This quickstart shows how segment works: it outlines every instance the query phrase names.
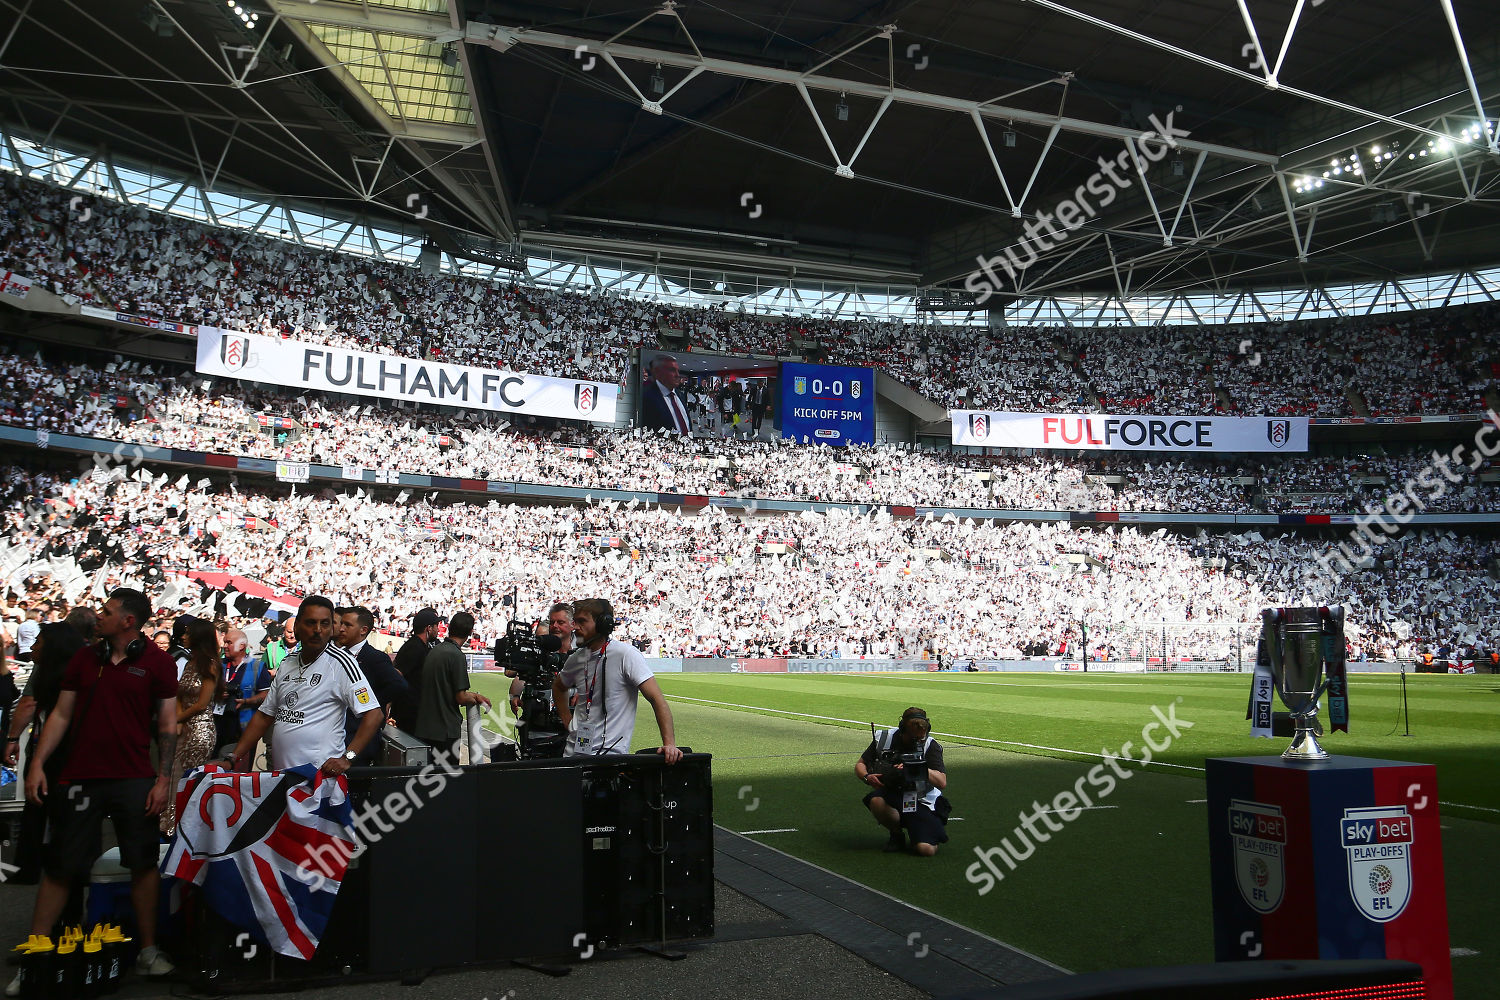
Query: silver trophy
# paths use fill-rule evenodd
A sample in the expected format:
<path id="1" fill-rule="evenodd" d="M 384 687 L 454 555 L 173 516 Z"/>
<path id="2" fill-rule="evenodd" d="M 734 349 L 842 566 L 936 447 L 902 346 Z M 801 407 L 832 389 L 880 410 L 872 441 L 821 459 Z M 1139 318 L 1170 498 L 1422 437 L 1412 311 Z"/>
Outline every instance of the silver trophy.
<path id="1" fill-rule="evenodd" d="M 1343 608 L 1269 608 L 1263 614 L 1263 649 L 1269 663 L 1277 692 L 1291 714 L 1295 726 L 1292 744 L 1282 753 L 1283 759 L 1320 760 L 1330 756 L 1317 741 L 1324 731 L 1318 719 L 1318 700 L 1332 684 L 1338 699 L 1334 714 L 1338 728 L 1347 728 L 1347 701 L 1343 665 Z M 1325 662 L 1328 676 L 1324 680 Z"/>

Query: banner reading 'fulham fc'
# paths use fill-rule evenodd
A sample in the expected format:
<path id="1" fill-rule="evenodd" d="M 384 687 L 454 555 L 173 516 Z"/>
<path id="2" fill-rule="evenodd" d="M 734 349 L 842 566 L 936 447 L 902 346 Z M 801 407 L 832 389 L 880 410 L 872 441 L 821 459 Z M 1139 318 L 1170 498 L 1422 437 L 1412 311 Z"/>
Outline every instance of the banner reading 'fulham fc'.
<path id="1" fill-rule="evenodd" d="M 1060 414 L 951 410 L 952 444 L 1013 448 L 1084 450 L 1190 452 L 1305 452 L 1308 448 L 1308 417 L 1283 417 L 1161 416 L 1092 414 Z"/>
<path id="2" fill-rule="evenodd" d="M 201 327 L 198 332 L 196 369 L 199 373 L 323 392 L 336 392 L 479 409 L 601 422 L 615 421 L 619 390 L 618 385 L 550 377 L 355 351 L 338 347 Z"/>

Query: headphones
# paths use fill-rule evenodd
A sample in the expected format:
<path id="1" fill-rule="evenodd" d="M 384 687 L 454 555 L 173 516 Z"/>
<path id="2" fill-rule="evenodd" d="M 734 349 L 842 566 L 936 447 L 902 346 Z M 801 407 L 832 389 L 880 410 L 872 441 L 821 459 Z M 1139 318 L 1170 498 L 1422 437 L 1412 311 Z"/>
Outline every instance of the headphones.
<path id="1" fill-rule="evenodd" d="M 129 643 L 125 649 L 123 662 L 133 661 L 145 651 L 148 641 L 143 634 Z M 102 637 L 95 645 L 95 653 L 101 664 L 110 661 L 111 653 L 108 640 Z"/>
<path id="2" fill-rule="evenodd" d="M 616 625 L 612 604 L 604 600 L 600 600 L 601 609 L 594 618 L 596 633 L 601 636 L 607 636 L 611 634 Z"/>
<path id="3" fill-rule="evenodd" d="M 903 713 L 898 729 L 904 731 L 908 723 L 914 720 L 918 720 L 923 731 L 923 739 L 931 730 L 931 725 L 924 710 L 917 708 L 911 708 Z"/>

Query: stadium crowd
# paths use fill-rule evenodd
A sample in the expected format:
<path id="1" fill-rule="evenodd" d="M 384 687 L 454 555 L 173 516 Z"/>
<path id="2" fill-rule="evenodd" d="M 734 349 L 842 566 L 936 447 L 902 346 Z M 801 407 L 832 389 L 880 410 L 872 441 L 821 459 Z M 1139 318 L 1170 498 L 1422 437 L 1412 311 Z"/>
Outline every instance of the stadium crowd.
<path id="1" fill-rule="evenodd" d="M 92 197 L 75 206 L 75 192 L 9 174 L 4 181 L 8 209 L 0 218 L 0 269 L 27 275 L 68 302 L 97 305 L 129 314 L 408 356 L 624 384 L 634 348 L 663 346 L 738 354 L 801 356 L 810 349 L 829 363 L 876 366 L 943 406 L 964 408 L 1162 413 L 1353 414 L 1351 391 L 1374 414 L 1477 412 L 1496 376 L 1490 334 L 1500 313 L 1491 305 L 1395 316 L 1228 326 L 1113 328 L 1018 327 L 994 332 L 977 326 L 760 316 L 719 308 L 686 309 L 598 291 L 585 294 L 425 271 L 415 266 L 324 250 Z"/>
<path id="2" fill-rule="evenodd" d="M 1360 511 L 1418 473 L 1431 457 L 1424 451 L 1340 457 L 1278 456 L 1211 459 L 1128 456 L 979 456 L 893 445 L 836 449 L 797 446 L 793 442 L 702 437 L 689 443 L 672 436 L 574 425 L 557 430 L 513 426 L 495 414 L 468 414 L 447 408 L 413 411 L 303 397 L 230 382 L 211 387 L 192 373 L 173 376 L 136 362 L 66 364 L 8 354 L 0 380 L 0 423 L 122 442 L 268 459 L 574 487 L 798 500 L 1032 510 L 1253 512 Z M 1480 511 L 1500 508 L 1500 488 L 1476 478 L 1432 505 L 1433 511 Z"/>
<path id="3" fill-rule="evenodd" d="M 1088 627 L 1090 653 L 1112 646 L 1112 658 L 1154 654 L 1154 623 L 1175 623 L 1169 655 L 1234 659 L 1255 636 L 1228 627 L 1252 619 L 1261 607 L 1303 602 L 1345 604 L 1357 657 L 1409 656 L 1431 643 L 1492 648 L 1500 598 L 1486 573 L 1496 542 L 1421 531 L 1387 544 L 1377 567 L 1332 578 L 1318 575 L 1316 559 L 1329 542 L 1252 533 L 1192 536 L 1122 527 L 1072 531 L 1068 524 L 993 524 L 952 517 L 893 519 L 885 510 L 862 516 L 840 510 L 749 518 L 709 506 L 698 513 L 611 501 L 578 508 L 432 503 L 436 495 L 387 502 L 336 493 L 257 493 L 120 467 L 84 475 L 5 469 L 3 531 L 8 591 L 32 605 L 65 583 L 69 601 L 122 584 L 142 585 L 171 612 L 199 603 L 199 593 L 171 581 L 194 571 L 228 572 L 262 582 L 280 593 L 314 592 L 375 609 L 381 630 L 405 636 L 416 611 L 426 606 L 474 613 L 484 642 L 500 634 L 515 609 L 544 608 L 553 600 L 604 593 L 614 599 L 628 638 L 661 655 L 917 656 L 926 651 L 957 659 L 1077 650 Z"/>

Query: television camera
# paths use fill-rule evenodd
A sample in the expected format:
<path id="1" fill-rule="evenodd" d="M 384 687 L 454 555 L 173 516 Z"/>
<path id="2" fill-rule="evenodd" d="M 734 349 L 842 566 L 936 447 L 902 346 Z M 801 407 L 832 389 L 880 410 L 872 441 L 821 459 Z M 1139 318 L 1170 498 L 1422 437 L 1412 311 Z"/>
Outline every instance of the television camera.
<path id="1" fill-rule="evenodd" d="M 504 635 L 496 640 L 493 651 L 497 667 L 513 673 L 525 684 L 521 696 L 521 713 L 517 721 L 518 752 L 521 759 L 554 758 L 562 756 L 567 734 L 553 704 L 553 681 L 563 664 L 564 657 L 560 650 L 561 640 L 555 635 L 537 635 L 529 622 L 511 621 Z"/>
<path id="2" fill-rule="evenodd" d="M 889 745 L 878 751 L 876 766 L 871 770 L 881 778 L 884 789 L 895 791 L 920 791 L 926 788 L 929 767 L 926 754 L 922 752 L 902 752 L 896 748 L 896 739 L 892 738 Z M 878 741 L 878 736 L 872 723 L 872 737 Z"/>

